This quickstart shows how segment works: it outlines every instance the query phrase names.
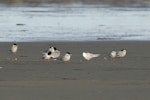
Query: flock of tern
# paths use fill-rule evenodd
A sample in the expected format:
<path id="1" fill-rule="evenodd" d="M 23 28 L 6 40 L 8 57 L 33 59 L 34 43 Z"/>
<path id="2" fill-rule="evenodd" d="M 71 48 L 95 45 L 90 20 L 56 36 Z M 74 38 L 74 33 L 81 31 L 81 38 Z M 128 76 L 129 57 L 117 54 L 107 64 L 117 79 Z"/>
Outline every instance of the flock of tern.
<path id="1" fill-rule="evenodd" d="M 46 52 L 42 52 L 42 56 L 43 54 L 42 58 L 46 60 L 49 60 L 53 59 L 54 60 L 58 60 L 59 56 L 60 58 L 61 53 L 62 52 L 55 47 L 49 47 L 47 51 Z M 116 51 L 114 51 L 114 50 L 109 53 L 108 57 L 112 59 L 118 58 L 122 58 L 126 56 L 127 50 L 123 49 L 122 50 Z M 88 52 L 83 52 L 82 55 L 85 60 L 91 60 L 92 59 L 100 56 L 100 54 L 96 54 Z M 70 61 L 72 54 L 70 52 L 66 52 L 62 58 L 61 57 L 61 61 L 65 62 L 63 63 L 68 63 Z M 16 43 L 12 45 L 11 50 L 12 53 L 17 53 L 18 47 L 18 43 L 17 45 Z"/>

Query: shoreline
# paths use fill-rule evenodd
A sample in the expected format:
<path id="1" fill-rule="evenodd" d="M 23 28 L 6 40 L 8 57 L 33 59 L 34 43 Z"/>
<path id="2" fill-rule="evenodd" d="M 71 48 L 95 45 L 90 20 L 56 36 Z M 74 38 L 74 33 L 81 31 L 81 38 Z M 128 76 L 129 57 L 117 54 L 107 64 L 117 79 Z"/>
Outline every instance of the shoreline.
<path id="1" fill-rule="evenodd" d="M 48 40 L 44 41 L 46 40 L 36 41 L 0 41 L 0 43 L 46 43 L 50 42 L 57 43 L 72 43 L 79 42 L 83 43 L 90 42 L 150 42 L 150 40 L 106 40 L 108 39 L 104 40 L 103 39 L 101 40 L 76 40 L 78 41 L 72 40 L 61 40 L 63 41 L 59 40 Z"/>

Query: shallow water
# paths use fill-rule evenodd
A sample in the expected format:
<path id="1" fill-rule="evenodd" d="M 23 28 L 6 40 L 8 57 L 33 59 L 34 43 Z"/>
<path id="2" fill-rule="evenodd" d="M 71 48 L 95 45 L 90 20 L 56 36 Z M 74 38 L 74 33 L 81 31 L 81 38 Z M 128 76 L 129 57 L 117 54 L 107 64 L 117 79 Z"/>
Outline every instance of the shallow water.
<path id="1" fill-rule="evenodd" d="M 150 8 L 123 7 L 115 7 L 107 5 L 42 5 L 33 7 L 29 6 L 10 6 L 0 5 L 0 41 L 84 41 L 107 40 L 150 40 Z"/>

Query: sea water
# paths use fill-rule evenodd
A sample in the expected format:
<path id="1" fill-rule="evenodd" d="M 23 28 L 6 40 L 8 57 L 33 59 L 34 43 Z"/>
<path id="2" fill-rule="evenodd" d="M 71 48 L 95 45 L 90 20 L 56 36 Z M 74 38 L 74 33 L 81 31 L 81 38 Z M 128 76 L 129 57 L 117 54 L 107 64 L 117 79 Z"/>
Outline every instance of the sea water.
<path id="1" fill-rule="evenodd" d="M 28 6 L 12 6 L 0 5 L 0 41 L 8 42 L 19 41 L 75 41 L 87 41 L 120 40 L 150 40 L 150 8 L 146 7 L 118 7 L 107 5 L 50 5 Z"/>

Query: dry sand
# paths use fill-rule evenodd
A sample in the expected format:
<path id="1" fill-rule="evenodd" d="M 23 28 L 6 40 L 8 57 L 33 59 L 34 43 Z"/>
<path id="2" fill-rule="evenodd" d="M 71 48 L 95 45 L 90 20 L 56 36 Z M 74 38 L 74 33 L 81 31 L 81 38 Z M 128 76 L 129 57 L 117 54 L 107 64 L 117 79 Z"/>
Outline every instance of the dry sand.
<path id="1" fill-rule="evenodd" d="M 19 43 L 19 49 L 17 54 L 13 55 L 9 52 L 11 45 L 14 43 L 0 43 L 0 52 L 1 50 L 0 59 L 0 100 L 150 100 L 150 53 L 150 42 L 142 41 L 129 41 L 131 42 L 123 41 L 104 41 L 102 42 L 51 42 Z M 51 46 L 55 46 L 62 51 L 62 55 L 67 51 L 71 52 L 73 55 L 71 60 L 69 64 L 64 64 L 60 61 L 44 61 L 42 58 L 42 51 L 47 50 Z M 111 50 L 119 50 L 124 48 L 127 49 L 127 56 L 123 59 L 116 59 L 113 61 L 103 59 L 105 58 Z M 84 60 L 81 54 L 84 51 L 95 53 L 99 53 L 102 55 L 89 61 Z M 17 60 L 14 59 L 17 58 Z"/>

